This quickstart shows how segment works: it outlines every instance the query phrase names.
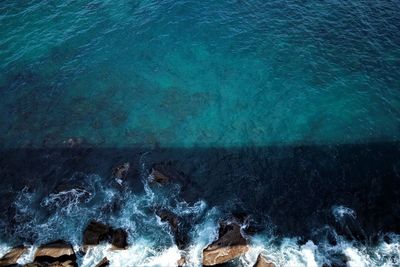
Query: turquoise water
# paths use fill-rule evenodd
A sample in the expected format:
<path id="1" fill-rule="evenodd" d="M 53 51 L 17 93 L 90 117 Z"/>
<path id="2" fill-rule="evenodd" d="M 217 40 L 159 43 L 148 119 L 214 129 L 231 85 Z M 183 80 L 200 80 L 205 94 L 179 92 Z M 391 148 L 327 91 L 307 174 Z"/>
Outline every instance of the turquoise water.
<path id="1" fill-rule="evenodd" d="M 400 136 L 400 37 L 399 2 L 395 1 L 198 1 L 31 1 L 23 3 L 19 1 L 3 1 L 0 7 L 0 67 L 2 144 L 7 147 L 36 146 L 57 146 L 70 137 L 82 137 L 88 142 L 108 147 L 145 146 L 180 147 L 224 147 L 265 146 L 279 144 L 330 144 L 363 143 L 374 141 L 398 141 Z"/>

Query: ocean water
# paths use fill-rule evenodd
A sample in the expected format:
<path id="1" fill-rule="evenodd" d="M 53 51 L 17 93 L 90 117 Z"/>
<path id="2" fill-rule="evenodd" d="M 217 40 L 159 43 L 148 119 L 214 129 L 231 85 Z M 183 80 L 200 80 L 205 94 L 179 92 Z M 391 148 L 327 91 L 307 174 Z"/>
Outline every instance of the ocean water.
<path id="1" fill-rule="evenodd" d="M 2 0 L 0 6 L 0 253 L 4 254 L 11 246 L 24 243 L 33 247 L 20 263 L 32 261 L 35 246 L 61 237 L 78 248 L 82 240 L 82 231 L 90 219 L 97 219 L 128 230 L 130 247 L 125 251 L 113 252 L 104 244 L 79 257 L 80 266 L 92 266 L 106 254 L 113 266 L 174 266 L 182 253 L 186 255 L 189 266 L 200 266 L 201 250 L 217 236 L 218 220 L 234 213 L 247 213 L 259 230 L 250 240 L 251 250 L 229 266 L 252 266 L 261 251 L 279 266 L 396 266 L 400 263 L 400 4 L 398 0 L 310 1 L 271 0 L 181 1 L 132 0 L 64 1 L 26 1 Z M 188 223 L 187 232 L 191 243 L 183 252 L 175 245 L 169 228 L 154 213 L 154 206 L 162 206 L 180 215 Z M 149 186 L 147 179 L 153 163 L 163 163 L 181 172 L 189 182 L 160 188 Z M 127 179 L 118 184 L 111 175 L 114 166 L 129 161 L 131 168 Z M 61 184 L 70 184 L 68 190 L 59 192 L 55 189 Z M 71 147 L 70 139 L 78 143 Z"/>

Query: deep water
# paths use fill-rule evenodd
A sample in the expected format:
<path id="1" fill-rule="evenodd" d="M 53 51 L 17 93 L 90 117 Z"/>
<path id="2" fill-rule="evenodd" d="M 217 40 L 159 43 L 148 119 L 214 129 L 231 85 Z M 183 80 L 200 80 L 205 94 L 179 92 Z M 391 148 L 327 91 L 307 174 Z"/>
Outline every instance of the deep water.
<path id="1" fill-rule="evenodd" d="M 249 214 L 257 233 L 250 238 L 251 250 L 229 266 L 252 266 L 261 251 L 279 266 L 321 266 L 325 263 L 334 266 L 399 266 L 400 260 L 400 2 L 396 0 L 368 1 L 348 1 L 332 0 L 316 1 L 250 0 L 210 1 L 101 0 L 97 1 L 28 1 L 2 0 L 0 7 L 0 257 L 11 246 L 23 243 L 35 246 L 59 238 L 65 239 L 78 248 L 82 240 L 82 231 L 90 219 L 97 219 L 128 230 L 131 247 L 126 251 L 112 252 L 104 244 L 78 258 L 80 266 L 93 266 L 106 254 L 113 266 L 174 266 L 181 253 L 175 244 L 169 228 L 154 214 L 154 207 L 164 207 L 185 218 L 190 244 L 185 251 L 189 266 L 200 266 L 202 249 L 217 236 L 218 220 L 236 214 Z M 159 187 L 149 186 L 147 179 L 153 163 L 163 163 L 179 171 L 185 179 L 185 183 Z M 112 177 L 112 168 L 127 161 L 131 167 L 127 178 L 121 184 Z M 29 262 L 35 253 L 33 249 L 20 262 Z M 65 191 L 56 190 L 61 185 L 68 185 Z"/>

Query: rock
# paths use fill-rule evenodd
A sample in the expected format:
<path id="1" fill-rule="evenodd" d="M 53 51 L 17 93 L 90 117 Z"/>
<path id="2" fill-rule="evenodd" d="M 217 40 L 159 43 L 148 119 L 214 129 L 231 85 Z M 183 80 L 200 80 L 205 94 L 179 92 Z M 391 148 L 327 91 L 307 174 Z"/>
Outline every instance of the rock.
<path id="1" fill-rule="evenodd" d="M 184 249 L 186 246 L 188 242 L 188 237 L 180 226 L 181 226 L 181 219 L 175 214 L 165 209 L 161 209 L 156 211 L 157 216 L 159 216 L 162 222 L 167 222 L 169 225 L 173 234 L 175 242 L 177 245 L 179 249 Z"/>
<path id="2" fill-rule="evenodd" d="M 94 221 L 90 221 L 83 234 L 83 252 L 85 252 L 89 245 L 97 245 L 104 241 L 111 242 L 113 249 L 124 249 L 128 246 L 127 241 L 127 237 L 128 235 L 126 231 L 120 228 L 116 229 L 113 229 L 109 226 L 100 222 Z"/>
<path id="3" fill-rule="evenodd" d="M 206 247 L 203 251 L 203 266 L 211 266 L 224 263 L 234 259 L 238 257 L 247 252 L 249 248 L 246 239 L 242 235 L 240 229 L 240 225 L 234 222 L 221 222 L 219 230 L 219 238 L 215 241 Z"/>
<path id="4" fill-rule="evenodd" d="M 108 257 L 104 257 L 95 267 L 104 267 L 109 266 L 110 263 L 108 259 L 106 258 Z"/>
<path id="5" fill-rule="evenodd" d="M 49 266 L 77 266 L 76 261 L 76 256 L 74 251 L 71 245 L 61 240 L 59 240 L 54 242 L 43 245 L 38 248 L 35 254 L 34 263 L 45 264 L 52 264 Z"/>
<path id="6" fill-rule="evenodd" d="M 90 221 L 83 234 L 83 245 L 85 246 L 92 245 L 96 245 L 101 244 L 99 243 L 103 241 L 107 241 L 111 238 L 112 231 L 110 227 L 102 223 L 95 221 L 91 220 L 93 221 Z"/>
<path id="7" fill-rule="evenodd" d="M 152 183 L 157 183 L 161 185 L 167 184 L 168 183 L 172 181 L 184 184 L 187 182 L 185 176 L 181 173 L 171 166 L 164 164 L 154 164 L 152 168 L 151 172 L 149 176 L 149 181 Z"/>
<path id="8" fill-rule="evenodd" d="M 127 245 L 128 247 L 127 241 L 127 237 L 128 235 L 126 231 L 122 229 L 119 228 L 112 231 L 112 244 L 114 249 L 126 249 Z"/>
<path id="9" fill-rule="evenodd" d="M 186 262 L 186 258 L 183 256 L 181 256 L 181 257 L 178 261 L 177 263 L 178 267 L 182 267 L 185 266 Z"/>
<path id="10" fill-rule="evenodd" d="M 0 266 L 7 266 L 11 265 L 16 264 L 18 260 L 21 256 L 23 254 L 27 251 L 27 247 L 23 246 L 19 246 L 13 248 L 3 256 L 0 260 Z"/>
<path id="11" fill-rule="evenodd" d="M 149 180 L 151 183 L 166 184 L 169 182 L 170 178 L 159 171 L 153 168 L 149 176 Z"/>
<path id="12" fill-rule="evenodd" d="M 130 167 L 130 164 L 131 163 L 127 162 L 114 168 L 112 174 L 114 178 L 120 179 L 124 179 L 126 178 Z"/>
<path id="13" fill-rule="evenodd" d="M 270 262 L 261 254 L 259 254 L 259 255 L 256 262 L 253 267 L 275 267 L 275 264 L 271 262 Z"/>

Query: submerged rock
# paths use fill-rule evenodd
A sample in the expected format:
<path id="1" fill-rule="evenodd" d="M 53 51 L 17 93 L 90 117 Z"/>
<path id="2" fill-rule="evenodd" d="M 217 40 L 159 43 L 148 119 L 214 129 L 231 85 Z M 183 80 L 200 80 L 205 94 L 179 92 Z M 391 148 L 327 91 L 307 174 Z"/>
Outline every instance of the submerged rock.
<path id="1" fill-rule="evenodd" d="M 261 254 L 259 254 L 259 255 L 256 262 L 253 267 L 275 267 L 275 264 L 269 261 Z"/>
<path id="2" fill-rule="evenodd" d="M 162 222 L 167 222 L 169 225 L 173 234 L 175 242 L 177 245 L 179 249 L 183 249 L 187 246 L 188 242 L 188 237 L 180 226 L 181 226 L 181 219 L 177 215 L 172 212 L 165 209 L 161 209 L 156 211 L 157 216 L 159 216 Z"/>
<path id="3" fill-rule="evenodd" d="M 106 258 L 108 257 L 104 257 L 95 267 L 105 267 L 110 265 L 110 261 Z"/>
<path id="4" fill-rule="evenodd" d="M 166 184 L 170 181 L 170 179 L 169 177 L 165 175 L 161 172 L 156 169 L 153 168 L 149 176 L 149 180 L 151 183 Z"/>
<path id="5" fill-rule="evenodd" d="M 59 239 L 58 241 L 53 242 L 40 246 L 36 251 L 33 264 L 39 264 L 39 266 L 43 265 L 48 266 L 62 266 L 66 267 L 73 266 L 77 266 L 76 261 L 76 256 L 72 246 L 68 243 Z"/>
<path id="6" fill-rule="evenodd" d="M 92 245 L 96 245 L 101 244 L 99 243 L 103 241 L 107 241 L 110 239 L 112 231 L 111 227 L 107 226 L 107 225 L 100 222 L 94 221 L 90 221 L 83 234 L 83 245 L 85 246 Z"/>
<path id="7" fill-rule="evenodd" d="M 127 162 L 120 165 L 118 166 L 113 169 L 112 176 L 117 179 L 125 179 L 127 176 L 130 168 L 130 164 L 131 163 Z"/>
<path id="8" fill-rule="evenodd" d="M 235 222 L 221 222 L 219 230 L 219 236 L 217 240 L 213 242 L 209 245 L 203 250 L 203 265 L 207 266 L 211 266 L 219 264 L 225 263 L 239 257 L 243 254 L 248 251 L 249 247 L 246 239 L 242 235 L 240 229 L 240 225 Z"/>
<path id="9" fill-rule="evenodd" d="M 187 183 L 185 176 L 181 173 L 171 166 L 164 164 L 154 164 L 151 170 L 151 172 L 149 176 L 149 181 L 152 183 L 156 183 L 162 185 L 164 185 L 173 181 L 173 182 L 177 182 L 183 184 Z"/>
<path id="10" fill-rule="evenodd" d="M 27 247 L 23 246 L 19 246 L 13 248 L 3 256 L 0 260 L 0 266 L 7 266 L 16 264 L 18 260 L 21 256 L 23 254 L 27 251 Z"/>
<path id="11" fill-rule="evenodd" d="M 120 228 L 118 229 L 112 230 L 112 242 L 111 242 L 114 249 L 126 249 L 126 248 L 128 245 L 127 241 L 127 237 L 128 235 L 126 231 Z"/>

